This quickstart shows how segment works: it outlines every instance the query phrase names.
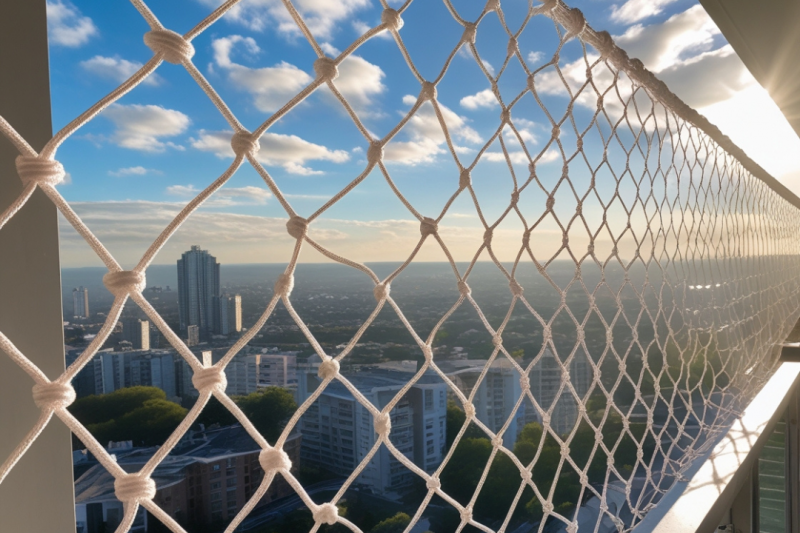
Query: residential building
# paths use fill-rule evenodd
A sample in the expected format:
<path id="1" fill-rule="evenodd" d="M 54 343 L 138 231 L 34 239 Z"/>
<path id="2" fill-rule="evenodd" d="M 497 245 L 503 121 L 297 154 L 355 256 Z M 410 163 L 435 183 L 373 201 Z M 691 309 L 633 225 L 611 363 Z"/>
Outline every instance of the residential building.
<path id="1" fill-rule="evenodd" d="M 130 342 L 133 350 L 150 350 L 150 326 L 149 321 L 131 317 L 121 319 L 122 327 L 122 340 Z"/>
<path id="2" fill-rule="evenodd" d="M 81 286 L 77 288 L 74 288 L 72 293 L 73 299 L 73 316 L 79 318 L 89 318 L 89 312 L 88 289 Z"/>
<path id="3" fill-rule="evenodd" d="M 195 325 L 190 325 L 187 329 L 187 346 L 191 347 L 200 344 L 200 333 L 199 326 Z"/>
<path id="4" fill-rule="evenodd" d="M 217 304 L 220 294 L 220 266 L 215 257 L 198 246 L 192 246 L 190 251 L 185 252 L 177 262 L 178 280 L 178 301 L 180 329 L 188 332 L 191 326 L 197 326 L 199 340 L 208 340 L 214 331 L 215 319 L 218 315 Z"/>
<path id="5" fill-rule="evenodd" d="M 310 405 L 300 422 L 303 439 L 301 455 L 303 461 L 345 476 L 349 475 L 373 448 L 378 437 L 375 432 L 373 415 L 340 381 L 333 381 L 327 385 L 317 401 Z M 397 450 L 427 472 L 432 472 L 440 465 L 445 453 L 447 387 L 435 373 L 423 375 L 390 411 L 392 429 L 389 438 Z M 383 446 L 376 453 L 359 476 L 359 481 L 381 494 L 398 494 L 412 485 L 414 475 Z M 381 409 L 388 405 L 414 374 L 383 369 L 375 367 L 345 376 L 372 404 Z M 298 393 L 303 395 L 304 399 L 316 389 L 321 381 L 312 370 L 303 373 Z"/>
<path id="6" fill-rule="evenodd" d="M 276 386 L 294 390 L 297 386 L 297 371 L 296 354 L 290 353 L 276 353 L 243 353 L 237 354 L 225 369 L 228 385 L 226 391 L 229 394 L 244 395 L 249 394 L 270 386 Z"/>
<path id="7" fill-rule="evenodd" d="M 216 429 L 190 432 L 155 470 L 151 476 L 156 484 L 155 503 L 180 524 L 190 530 L 221 528 L 237 514 L 256 491 L 264 474 L 259 461 L 260 448 L 240 425 L 234 425 Z M 75 482 L 77 530 L 83 533 L 100 533 L 114 530 L 122 518 L 123 506 L 114 495 L 114 479 L 102 465 L 97 464 L 87 469 Z M 119 465 L 127 472 L 138 472 L 159 448 L 152 447 L 142 449 L 114 450 Z M 281 476 L 277 476 L 264 496 L 259 502 L 259 506 L 288 495 L 293 494 L 293 490 Z M 301 438 L 298 433 L 289 436 L 283 447 L 292 462 L 293 473 L 299 467 Z M 153 517 L 140 508 L 131 531 L 135 533 L 146 533 Z"/>
<path id="8" fill-rule="evenodd" d="M 215 328 L 216 333 L 224 335 L 241 332 L 242 328 L 242 307 L 241 296 L 238 294 L 232 296 L 225 294 L 219 300 L 219 322 Z"/>

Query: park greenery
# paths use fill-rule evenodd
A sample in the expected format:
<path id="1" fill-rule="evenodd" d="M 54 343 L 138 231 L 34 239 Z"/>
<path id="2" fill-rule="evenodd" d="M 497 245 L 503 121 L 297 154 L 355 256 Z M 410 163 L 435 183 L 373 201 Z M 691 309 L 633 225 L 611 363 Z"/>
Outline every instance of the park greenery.
<path id="1" fill-rule="evenodd" d="M 131 441 L 136 446 L 152 446 L 162 444 L 184 419 L 189 410 L 176 403 L 168 400 L 163 390 L 155 387 L 136 386 L 120 389 L 108 394 L 87 396 L 76 401 L 68 409 L 79 420 L 100 443 L 104 445 L 111 441 Z M 286 421 L 293 414 L 297 407 L 291 392 L 279 387 L 268 387 L 260 391 L 244 396 L 232 396 L 233 400 L 268 441 L 273 444 L 277 439 Z M 207 427 L 215 425 L 224 426 L 237 423 L 236 418 L 213 396 L 197 420 Z M 83 447 L 76 441 L 76 447 Z"/>

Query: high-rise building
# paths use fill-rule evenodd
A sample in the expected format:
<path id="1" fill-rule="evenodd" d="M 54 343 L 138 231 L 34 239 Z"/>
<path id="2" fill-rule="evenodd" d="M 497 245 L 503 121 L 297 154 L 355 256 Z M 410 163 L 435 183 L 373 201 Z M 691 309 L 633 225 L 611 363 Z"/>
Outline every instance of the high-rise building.
<path id="1" fill-rule="evenodd" d="M 73 289 L 73 317 L 89 318 L 89 313 L 88 290 L 82 286 L 81 287 Z"/>
<path id="2" fill-rule="evenodd" d="M 198 325 L 191 325 L 187 327 L 187 345 L 191 347 L 192 346 L 196 346 L 200 341 L 200 331 Z"/>
<path id="3" fill-rule="evenodd" d="M 197 326 L 200 340 L 208 340 L 214 331 L 215 319 L 219 315 L 218 304 L 220 293 L 220 266 L 215 257 L 198 246 L 192 246 L 190 251 L 185 252 L 177 262 L 178 277 L 179 311 L 180 331 L 188 331 L 189 326 Z"/>
<path id="4" fill-rule="evenodd" d="M 151 348 L 150 343 L 150 332 L 149 321 L 136 318 L 122 318 L 122 340 L 127 341 L 131 343 L 132 349 L 137 350 L 148 350 Z"/>
<path id="5" fill-rule="evenodd" d="M 330 383 L 302 417 L 300 423 L 302 436 L 301 457 L 303 461 L 346 476 L 371 452 L 378 437 L 375 431 L 373 416 L 340 381 Z M 390 412 L 391 424 L 390 440 L 396 449 L 420 468 L 431 474 L 440 465 L 445 455 L 447 387 L 438 375 L 426 373 L 412 386 Z M 399 494 L 414 482 L 414 475 L 397 460 L 385 446 L 381 446 L 358 477 L 360 482 L 383 494 Z M 380 409 L 384 408 L 412 378 L 412 373 L 374 368 L 347 375 L 347 379 L 371 402 Z M 305 400 L 321 383 L 312 366 L 300 377 L 301 385 L 297 392 Z"/>
<path id="6" fill-rule="evenodd" d="M 216 332 L 225 335 L 233 333 L 239 333 L 242 329 L 242 317 L 241 296 L 238 294 L 232 296 L 225 294 L 219 300 L 219 322 L 215 328 Z"/>

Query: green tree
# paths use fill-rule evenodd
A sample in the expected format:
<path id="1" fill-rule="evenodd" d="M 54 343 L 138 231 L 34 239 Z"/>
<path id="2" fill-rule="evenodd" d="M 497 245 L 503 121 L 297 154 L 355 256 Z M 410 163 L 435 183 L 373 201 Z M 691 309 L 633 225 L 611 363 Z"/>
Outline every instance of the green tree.
<path id="1" fill-rule="evenodd" d="M 265 388 L 261 391 L 244 396 L 234 397 L 234 400 L 244 413 L 258 430 L 267 440 L 271 444 L 275 443 L 287 421 L 297 409 L 297 405 L 291 393 L 287 390 L 280 387 L 273 386 Z"/>
<path id="2" fill-rule="evenodd" d="M 163 443 L 182 421 L 188 411 L 176 403 L 166 400 L 166 394 L 160 389 L 153 387 L 133 387 L 123 389 L 104 395 L 94 395 L 78 400 L 69 408 L 71 412 L 102 445 L 110 441 L 120 441 L 131 440 L 136 445 L 152 446 Z"/>
<path id="3" fill-rule="evenodd" d="M 222 427 L 232 425 L 238 422 L 236 419 L 227 407 L 224 406 L 216 397 L 212 396 L 200 414 L 197 420 L 197 423 L 201 423 L 208 427 L 217 424 Z"/>
<path id="4" fill-rule="evenodd" d="M 406 528 L 410 522 L 411 518 L 408 514 L 399 511 L 397 514 L 378 523 L 371 531 L 371 533 L 402 533 Z"/>

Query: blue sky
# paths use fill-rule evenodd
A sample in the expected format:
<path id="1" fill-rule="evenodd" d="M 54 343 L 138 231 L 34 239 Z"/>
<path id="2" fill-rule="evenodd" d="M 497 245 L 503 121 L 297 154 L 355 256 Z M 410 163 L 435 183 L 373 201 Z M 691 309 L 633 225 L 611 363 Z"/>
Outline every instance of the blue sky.
<path id="1" fill-rule="evenodd" d="M 228 145 L 230 126 L 182 66 L 162 63 L 154 75 L 69 138 L 56 154 L 71 176 L 59 190 L 122 263 L 134 263 L 183 205 L 225 171 L 233 158 Z M 639 57 L 687 102 L 706 114 L 757 160 L 791 187 L 800 180 L 799 168 L 773 154 L 799 149 L 797 140 L 762 89 L 754 82 L 701 7 L 691 0 L 573 0 L 596 30 L 607 29 L 631 56 Z M 245 0 L 193 41 L 196 52 L 193 62 L 245 126 L 254 129 L 313 79 L 314 52 L 279 0 Z M 148 27 L 131 3 L 48 0 L 54 130 L 59 129 L 130 76 L 153 55 L 141 39 Z M 326 87 L 322 88 L 271 127 L 261 141 L 260 160 L 299 215 L 308 216 L 365 169 L 367 141 Z M 156 263 L 170 263 L 191 244 L 201 244 L 227 263 L 287 262 L 293 240 L 285 232 L 286 214 L 253 168 L 246 163 L 216 196 L 180 229 L 156 259 Z M 311 226 L 311 236 L 339 254 L 361 261 L 404 260 L 419 239 L 419 224 L 395 196 L 380 173 L 376 171 Z M 483 66 L 462 46 L 438 87 L 438 98 L 459 159 L 468 167 L 499 125 L 500 108 L 487 75 L 495 77 L 506 59 L 508 37 L 492 12 L 479 25 L 476 43 Z M 383 138 L 415 103 L 421 89 L 391 36 L 386 32 L 369 40 L 341 64 L 336 84 L 371 133 Z M 385 148 L 386 165 L 397 186 L 421 215 L 436 217 L 458 186 L 458 172 L 430 104 L 425 104 Z M 436 78 L 464 31 L 448 12 L 443 2 L 414 0 L 406 11 L 400 34 L 417 69 L 426 80 Z M 377 0 L 302 0 L 294 3 L 325 52 L 333 56 L 380 22 L 382 7 Z M 564 165 L 563 156 L 551 141 L 552 125 L 529 93 L 513 111 L 512 119 L 530 155 L 538 158 L 537 171 L 544 189 L 555 187 Z M 508 204 L 514 181 L 496 140 L 472 170 L 473 186 L 490 225 Z M 482 242 L 483 229 L 470 196 L 461 194 L 440 224 L 442 234 L 458 260 L 469 260 Z M 551 61 L 559 40 L 551 19 L 537 15 L 519 38 L 519 50 L 531 72 Z M 147 3 L 166 28 L 184 33 L 220 4 L 214 0 L 161 1 Z M 542 102 L 558 122 L 569 99 L 552 65 L 537 73 L 537 89 Z M 97 265 L 89 250 L 66 224 L 62 224 L 63 266 Z M 586 68 L 580 43 L 573 38 L 562 48 L 559 65 L 569 84 L 579 84 Z M 494 233 L 501 260 L 513 259 L 520 246 L 521 222 L 510 217 Z M 496 85 L 507 103 L 525 87 L 526 74 L 514 57 Z M 541 215 L 548 194 L 531 186 L 519 200 L 529 224 Z M 509 129 L 503 131 L 520 184 L 528 177 L 528 161 Z M 541 223 L 542 254 L 558 252 L 562 232 L 554 220 Z M 518 29 L 529 2 L 506 0 L 501 5 L 509 28 Z M 566 224 L 574 212 L 575 197 L 561 186 L 555 214 Z M 588 124 L 596 103 L 590 98 L 577 101 L 573 113 L 579 126 Z M 484 7 L 477 1 L 453 1 L 460 17 L 474 21 Z M 588 183 L 588 166 L 570 163 L 570 177 L 579 189 Z M 444 260 L 440 248 L 428 241 L 419 256 L 424 260 Z M 603 192 L 584 207 L 588 217 L 602 215 Z M 574 151 L 576 133 L 562 127 L 561 142 Z M 307 249 L 302 261 L 321 261 L 324 257 Z M 608 157 L 625 160 L 619 149 Z M 766 129 L 767 135 L 754 135 L 754 128 Z M 584 150 L 593 153 L 589 135 Z M 608 209 L 621 215 L 619 204 Z"/>

